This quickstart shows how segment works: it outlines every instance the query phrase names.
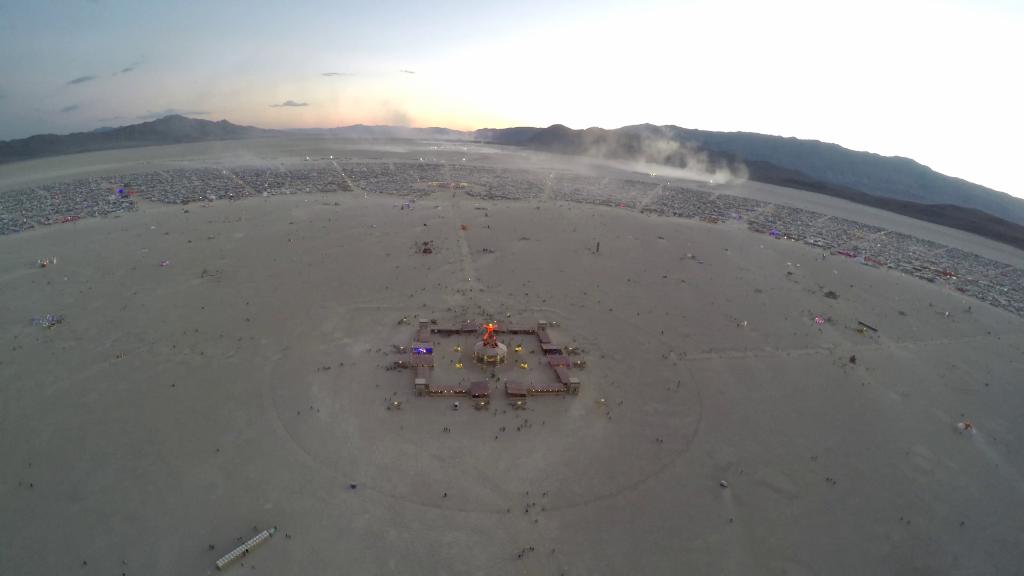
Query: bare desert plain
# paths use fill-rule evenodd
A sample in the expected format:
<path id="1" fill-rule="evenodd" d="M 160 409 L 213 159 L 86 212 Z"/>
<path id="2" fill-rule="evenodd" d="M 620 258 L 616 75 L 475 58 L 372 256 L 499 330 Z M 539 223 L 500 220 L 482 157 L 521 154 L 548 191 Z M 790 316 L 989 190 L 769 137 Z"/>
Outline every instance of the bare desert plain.
<path id="1" fill-rule="evenodd" d="M 0 167 L 0 196 L 54 182 L 94 177 L 114 188 L 138 174 L 204 169 L 236 181 L 244 199 L 192 198 L 186 204 L 153 201 L 142 180 L 132 209 L 0 235 L 0 575 L 212 575 L 217 559 L 266 528 L 277 526 L 275 536 L 224 571 L 241 574 L 1018 574 L 1024 565 L 1024 321 L 1014 310 L 1012 278 L 1024 268 L 1024 253 L 991 241 L 812 194 L 740 182 L 651 181 L 631 188 L 629 170 L 475 144 L 347 142 L 299 138 L 144 148 L 37 160 Z M 414 336 L 418 318 L 452 326 L 464 321 L 530 327 L 547 320 L 558 343 L 580 349 L 580 394 L 527 398 L 517 410 L 494 385 L 489 408 L 474 411 L 468 398 L 416 396 L 411 371 L 392 368 Z M 976 253 L 998 271 L 976 289 L 994 291 L 987 303 L 949 285 L 748 228 L 747 222 L 806 203 L 817 217 L 853 221 L 880 245 L 897 232 L 942 246 L 922 258 Z M 772 204 L 728 200 L 738 218 L 686 218 L 653 211 L 674 186 Z M 468 381 L 489 376 L 471 362 L 456 370 L 454 362 L 475 337 L 431 337 L 438 373 Z M 270 195 L 271 175 L 232 171 L 238 165 L 295 173 L 315 164 L 334 184 Z M 412 172 L 389 184 L 373 167 Z M 532 348 L 519 353 L 533 371 L 544 359 Z M 499 370 L 505 380 L 519 375 L 518 358 Z M 490 186 L 471 180 L 476 169 L 496 178 Z M 523 177 L 532 183 L 515 194 L 502 192 Z M 38 324 L 48 313 L 63 320 L 49 328 Z M 553 186 L 583 173 L 579 186 Z"/>

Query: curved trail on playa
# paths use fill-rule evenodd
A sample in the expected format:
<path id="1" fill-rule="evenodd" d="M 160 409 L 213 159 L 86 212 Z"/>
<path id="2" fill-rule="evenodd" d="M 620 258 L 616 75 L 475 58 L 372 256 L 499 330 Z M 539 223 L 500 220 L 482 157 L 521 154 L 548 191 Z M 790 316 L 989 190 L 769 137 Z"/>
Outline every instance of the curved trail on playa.
<path id="1" fill-rule="evenodd" d="M 695 420 L 692 428 L 685 432 L 682 438 L 675 438 L 673 443 L 679 442 L 677 450 L 667 453 L 662 463 L 649 472 L 609 490 L 561 505 L 554 504 L 547 507 L 548 511 L 571 510 L 613 499 L 642 488 L 646 484 L 669 470 L 686 455 L 699 432 L 703 421 L 703 398 L 699 387 L 690 373 L 689 380 L 694 386 L 697 400 Z M 275 380 L 269 373 L 263 391 L 265 408 L 271 413 L 272 425 L 306 464 L 337 481 L 340 486 L 347 486 L 349 480 L 341 477 L 337 470 L 320 462 L 316 456 L 305 449 L 289 430 L 282 417 L 272 392 Z M 459 218 L 460 214 L 457 194 L 448 204 L 448 211 L 453 217 L 459 248 L 461 269 L 465 276 L 465 304 L 479 305 L 475 296 L 481 289 L 481 284 L 477 276 L 466 231 L 461 229 Z M 395 492 L 367 486 L 360 486 L 360 490 L 368 491 L 383 497 L 419 507 L 472 514 L 506 514 L 507 505 L 496 505 L 492 507 L 461 507 L 428 503 Z M 378 308 L 383 306 L 367 304 L 358 305 L 351 306 Z"/>

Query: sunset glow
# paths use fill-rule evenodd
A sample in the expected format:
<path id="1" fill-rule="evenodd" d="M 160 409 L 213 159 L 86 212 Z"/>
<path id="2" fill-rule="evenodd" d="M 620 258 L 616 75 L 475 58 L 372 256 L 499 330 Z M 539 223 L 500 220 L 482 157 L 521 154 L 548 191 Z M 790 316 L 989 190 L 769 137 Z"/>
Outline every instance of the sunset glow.
<path id="1" fill-rule="evenodd" d="M 715 130 L 759 132 L 834 142 L 855 149 L 911 157 L 942 172 L 1024 196 L 1009 135 L 1024 129 L 1018 106 L 1024 95 L 1016 60 L 1024 51 L 1024 8 L 1009 2 L 814 2 L 801 0 L 708 2 L 566 3 L 525 2 L 498 8 L 463 2 L 408 6 L 382 1 L 371 6 L 295 1 L 286 7 L 235 1 L 193 4 L 100 1 L 53 7 L 46 3 L 6 3 L 0 14 L 0 116 L 0 139 L 16 138 L 44 132 L 65 132 L 132 123 L 170 113 L 276 128 L 327 127 L 360 123 L 469 128 L 562 124 L 575 128 L 651 123 Z"/>

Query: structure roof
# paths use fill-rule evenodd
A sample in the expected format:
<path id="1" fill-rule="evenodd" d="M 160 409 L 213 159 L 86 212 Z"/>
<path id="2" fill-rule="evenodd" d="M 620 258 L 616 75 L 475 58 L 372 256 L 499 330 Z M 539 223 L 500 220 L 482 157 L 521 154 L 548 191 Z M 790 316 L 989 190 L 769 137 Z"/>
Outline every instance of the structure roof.
<path id="1" fill-rule="evenodd" d="M 529 387 L 530 391 L 543 392 L 560 392 L 564 390 L 564 386 L 560 383 L 546 382 L 540 383 L 531 383 Z"/>
<path id="2" fill-rule="evenodd" d="M 558 379 L 560 383 L 565 384 L 569 382 L 570 377 L 568 369 L 562 366 L 554 366 L 554 370 Z"/>
<path id="3" fill-rule="evenodd" d="M 552 355 L 547 357 L 549 365 L 552 367 L 567 367 L 571 366 L 571 362 L 567 356 L 563 355 Z"/>
<path id="4" fill-rule="evenodd" d="M 429 354 L 412 354 L 410 360 L 410 364 L 415 367 L 419 367 L 423 366 L 428 367 L 434 367 L 434 359 L 433 355 Z"/>
<path id="5" fill-rule="evenodd" d="M 469 388 L 469 392 L 472 397 L 484 397 L 489 396 L 490 390 L 490 383 L 485 380 L 480 381 L 475 381 L 470 384 Z"/>
<path id="6" fill-rule="evenodd" d="M 428 383 L 428 389 L 433 392 L 446 392 L 460 394 L 464 394 L 466 391 L 466 386 L 461 383 L 447 383 L 443 384 L 439 383 Z"/>
<path id="7" fill-rule="evenodd" d="M 529 388 L 524 382 L 513 380 L 509 380 L 505 382 L 505 390 L 508 395 L 521 396 L 525 396 L 529 393 Z"/>

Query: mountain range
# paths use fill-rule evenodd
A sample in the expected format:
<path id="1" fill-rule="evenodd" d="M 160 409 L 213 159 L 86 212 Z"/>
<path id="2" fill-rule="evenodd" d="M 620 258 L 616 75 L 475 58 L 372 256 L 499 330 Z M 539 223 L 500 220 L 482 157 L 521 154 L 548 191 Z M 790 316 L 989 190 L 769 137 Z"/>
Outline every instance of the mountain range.
<path id="1" fill-rule="evenodd" d="M 358 125 L 333 128 L 274 130 L 170 115 L 150 122 L 65 135 L 50 134 L 0 142 L 0 163 L 88 151 L 201 141 L 275 137 L 298 134 L 329 138 L 458 140 L 517 146 L 539 151 L 613 159 L 638 160 L 707 172 L 728 171 L 751 180 L 801 189 L 841 198 L 971 232 L 1024 248 L 1024 199 L 939 173 L 906 157 L 890 157 L 847 149 L 832 143 L 743 132 L 718 132 L 645 124 L 609 130 L 598 128 L 575 130 L 556 124 L 546 128 L 524 127 L 462 131 L 448 129 Z"/>
<path id="2" fill-rule="evenodd" d="M 4 163 L 42 157 L 111 149 L 217 140 L 225 140 L 271 136 L 281 134 L 277 131 L 239 125 L 223 120 L 216 122 L 189 118 L 179 115 L 170 115 L 156 120 L 113 128 L 105 127 L 91 131 L 62 135 L 48 134 L 38 135 L 16 140 L 0 141 L 0 163 Z"/>

